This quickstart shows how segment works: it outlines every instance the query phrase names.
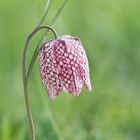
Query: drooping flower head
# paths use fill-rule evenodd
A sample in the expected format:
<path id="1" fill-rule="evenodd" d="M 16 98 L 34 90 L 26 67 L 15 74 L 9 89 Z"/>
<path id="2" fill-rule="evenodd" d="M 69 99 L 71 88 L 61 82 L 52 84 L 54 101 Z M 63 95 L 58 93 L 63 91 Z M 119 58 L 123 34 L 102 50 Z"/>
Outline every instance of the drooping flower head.
<path id="1" fill-rule="evenodd" d="M 55 40 L 45 43 L 43 45 L 40 51 L 39 57 L 40 59 L 40 70 L 41 78 L 43 81 L 44 85 L 48 92 L 48 94 L 51 99 L 55 99 L 56 96 L 58 96 L 62 89 L 75 96 L 79 96 L 80 93 L 83 85 L 84 85 L 90 92 L 92 88 L 91 86 L 89 74 L 89 69 L 88 60 L 84 49 L 80 40 L 80 39 L 68 35 L 64 35 Z"/>

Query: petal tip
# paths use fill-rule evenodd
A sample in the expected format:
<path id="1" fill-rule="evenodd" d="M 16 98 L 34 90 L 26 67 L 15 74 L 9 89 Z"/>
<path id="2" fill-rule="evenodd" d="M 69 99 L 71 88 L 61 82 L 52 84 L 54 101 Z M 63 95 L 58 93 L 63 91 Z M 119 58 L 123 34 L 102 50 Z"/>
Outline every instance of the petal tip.
<path id="1" fill-rule="evenodd" d="M 92 87 L 90 82 L 87 84 L 86 82 L 85 85 L 86 89 L 90 92 L 92 91 Z"/>

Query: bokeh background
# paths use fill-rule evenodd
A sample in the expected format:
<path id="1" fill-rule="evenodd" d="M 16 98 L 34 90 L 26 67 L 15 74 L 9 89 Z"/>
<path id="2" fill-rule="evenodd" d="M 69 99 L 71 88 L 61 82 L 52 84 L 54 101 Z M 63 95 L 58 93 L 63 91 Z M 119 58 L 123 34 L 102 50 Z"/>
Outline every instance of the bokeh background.
<path id="1" fill-rule="evenodd" d="M 57 20 L 54 27 L 60 35 L 67 34 L 80 37 L 84 45 L 89 61 L 91 78 L 93 89 L 91 93 L 88 93 L 84 87 L 80 96 L 81 97 L 73 97 L 70 95 L 63 92 L 54 102 L 49 99 L 40 79 L 38 61 L 36 63 L 30 78 L 29 87 L 29 91 L 34 121 L 35 122 L 37 139 L 44 140 L 140 140 L 140 0 L 70 0 Z M 46 0 L 12 0 L 0 0 L 0 140 L 28 140 L 29 136 L 27 118 L 24 101 L 22 81 L 22 67 L 21 63 L 22 59 L 22 52 L 26 37 L 38 22 L 44 11 Z M 46 18 L 45 23 L 49 22 L 57 11 L 63 1 L 61 0 L 54 0 L 48 17 Z M 40 32 L 31 42 L 28 52 L 28 61 L 30 59 L 36 45 L 40 38 L 41 34 Z"/>

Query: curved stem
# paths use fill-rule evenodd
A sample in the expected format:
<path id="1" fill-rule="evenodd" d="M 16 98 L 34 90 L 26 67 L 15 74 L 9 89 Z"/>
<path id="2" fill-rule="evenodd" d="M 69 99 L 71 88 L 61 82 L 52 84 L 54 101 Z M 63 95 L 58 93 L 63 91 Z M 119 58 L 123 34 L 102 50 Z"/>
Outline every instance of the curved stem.
<path id="1" fill-rule="evenodd" d="M 23 51 L 22 67 L 23 84 L 24 90 L 25 101 L 27 114 L 29 123 L 30 130 L 31 140 L 35 140 L 35 129 L 33 120 L 31 111 L 30 102 L 28 94 L 27 83 L 26 68 L 26 60 L 27 48 L 30 41 L 33 36 L 40 30 L 45 28 L 51 30 L 53 33 L 55 38 L 57 38 L 57 34 L 54 29 L 53 29 L 49 26 L 41 26 L 37 28 L 36 28 L 28 35 Z"/>

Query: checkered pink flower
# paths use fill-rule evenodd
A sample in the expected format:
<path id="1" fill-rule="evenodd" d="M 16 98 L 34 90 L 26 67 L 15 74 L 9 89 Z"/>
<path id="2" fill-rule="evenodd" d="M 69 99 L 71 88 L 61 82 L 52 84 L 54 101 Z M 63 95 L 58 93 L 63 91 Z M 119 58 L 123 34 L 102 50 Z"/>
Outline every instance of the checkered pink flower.
<path id="1" fill-rule="evenodd" d="M 43 44 L 39 55 L 40 57 L 40 67 L 41 79 L 42 79 L 46 89 L 47 89 L 49 97 L 52 99 L 56 99 L 54 98 L 59 95 L 59 94 L 62 89 L 66 91 L 75 96 L 79 96 L 80 93 L 82 89 L 82 86 L 85 85 L 88 90 L 91 91 L 92 87 L 91 86 L 89 74 L 89 69 L 88 60 L 84 49 L 80 40 L 77 38 L 70 36 L 66 35 L 57 39 Z"/>

